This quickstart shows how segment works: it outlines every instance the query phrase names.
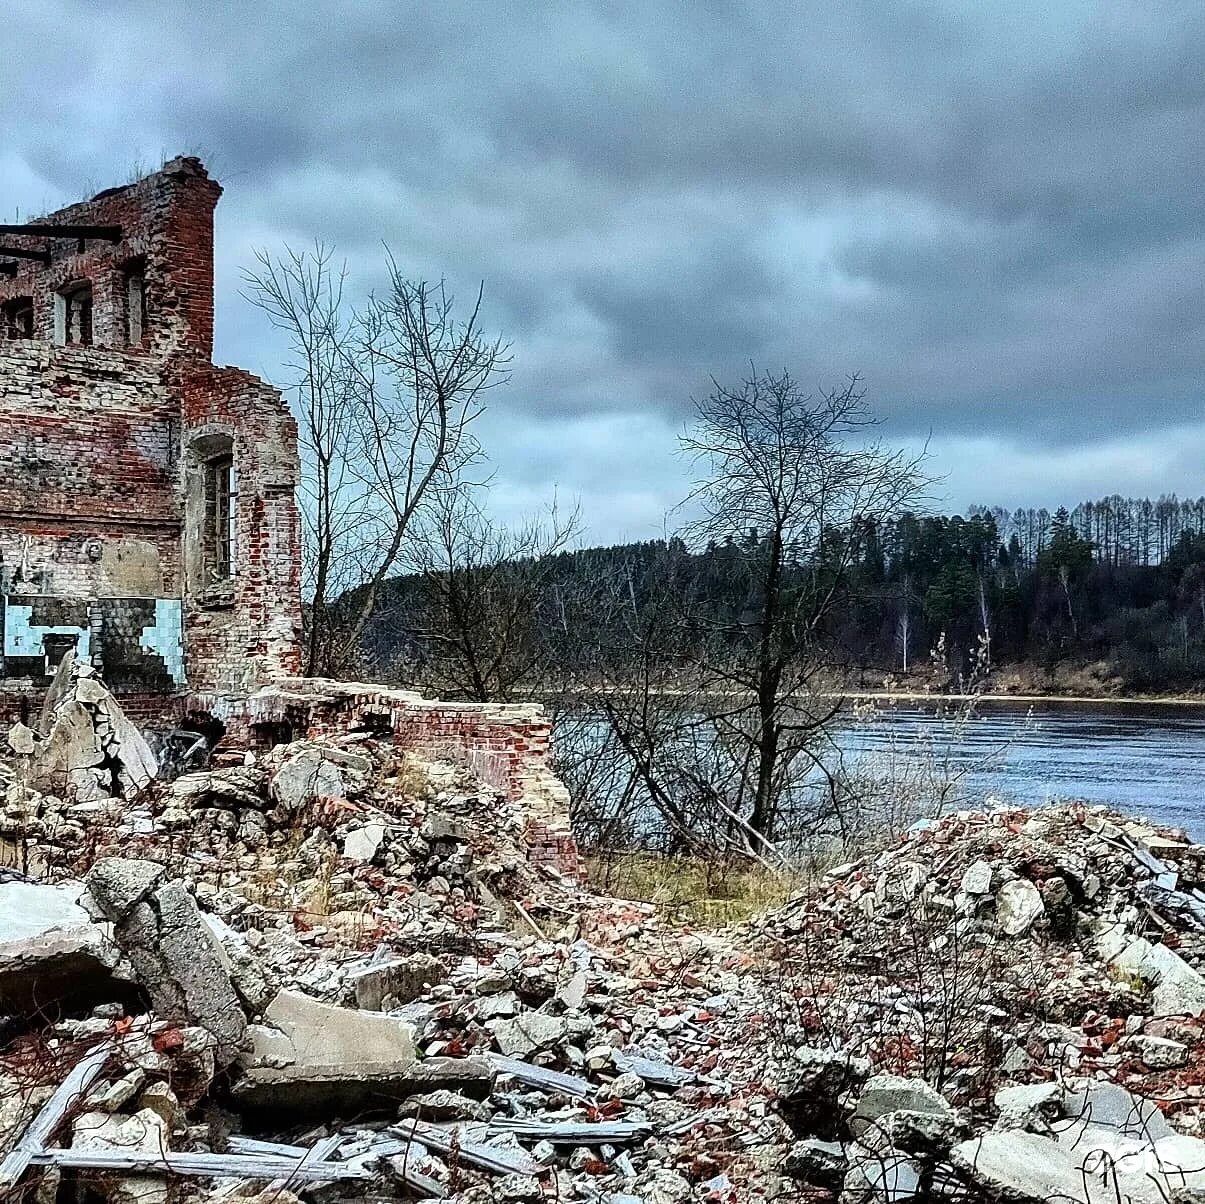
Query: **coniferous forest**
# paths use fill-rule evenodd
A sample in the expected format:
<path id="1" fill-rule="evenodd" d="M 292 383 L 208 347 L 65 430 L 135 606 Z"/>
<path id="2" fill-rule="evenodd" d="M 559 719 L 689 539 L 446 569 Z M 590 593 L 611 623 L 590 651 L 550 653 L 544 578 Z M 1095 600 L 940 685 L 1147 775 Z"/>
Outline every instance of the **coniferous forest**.
<path id="1" fill-rule="evenodd" d="M 966 516 L 906 513 L 882 523 L 832 532 L 806 560 L 788 551 L 788 572 L 803 590 L 823 579 L 829 553 L 848 563 L 842 605 L 826 616 L 825 647 L 835 669 L 848 671 L 865 684 L 889 675 L 905 683 L 918 674 L 940 687 L 955 688 L 985 656 L 995 670 L 1020 666 L 1026 688 L 1055 691 L 1069 668 L 1092 667 L 1092 684 L 1107 693 L 1199 690 L 1205 686 L 1205 499 L 1109 497 L 1055 510 L 973 507 Z M 508 664 L 515 693 L 549 673 L 587 671 L 589 656 L 623 655 L 632 618 L 674 598 L 685 633 L 674 647 L 689 657 L 691 623 L 738 638 L 758 608 L 761 534 L 752 528 L 744 535 L 692 548 L 680 539 L 578 549 L 466 570 L 457 586 L 446 573 L 416 573 L 389 581 L 366 640 L 374 665 L 437 685 L 448 693 L 497 697 L 511 692 L 493 681 L 487 692 L 448 670 L 492 646 L 499 673 Z M 505 633 L 496 628 L 500 610 L 514 615 Z"/>

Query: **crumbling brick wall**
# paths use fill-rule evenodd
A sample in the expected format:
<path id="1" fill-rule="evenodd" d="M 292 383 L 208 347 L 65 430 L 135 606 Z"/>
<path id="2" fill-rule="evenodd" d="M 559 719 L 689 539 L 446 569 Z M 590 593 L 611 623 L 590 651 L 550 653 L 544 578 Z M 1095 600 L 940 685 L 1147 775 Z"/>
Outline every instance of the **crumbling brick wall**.
<path id="1" fill-rule="evenodd" d="M 483 782 L 522 804 L 527 823 L 526 837 L 531 860 L 576 876 L 580 871 L 578 852 L 571 830 L 569 793 L 551 768 L 551 724 L 539 704 L 455 703 L 427 699 L 415 692 L 375 685 L 306 678 L 282 678 L 234 706 L 217 697 L 195 697 L 193 701 L 228 725 L 232 738 L 265 745 L 303 737 L 320 738 L 360 731 L 392 736 L 398 745 L 429 759 L 442 758 L 469 765 Z"/>
<path id="2" fill-rule="evenodd" d="M 43 229 L 0 232 L 0 695 L 42 685 L 74 624 L 76 648 L 109 674 L 118 694 L 163 697 L 165 713 L 186 689 L 234 695 L 298 666 L 300 626 L 297 430 L 278 392 L 246 373 L 213 366 L 213 215 L 221 189 L 196 159 L 181 158 L 145 178 L 29 224 L 64 229 L 63 237 Z M 63 604 L 72 608 L 72 623 L 40 622 Z"/>

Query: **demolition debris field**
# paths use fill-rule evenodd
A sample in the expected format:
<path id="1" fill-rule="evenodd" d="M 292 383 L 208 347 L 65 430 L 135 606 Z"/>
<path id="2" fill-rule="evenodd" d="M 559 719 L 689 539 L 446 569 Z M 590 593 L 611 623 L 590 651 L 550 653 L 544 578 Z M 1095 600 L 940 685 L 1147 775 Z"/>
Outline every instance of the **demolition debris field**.
<path id="1" fill-rule="evenodd" d="M 528 859 L 522 806 L 481 783 L 468 768 L 408 754 L 388 738 L 359 732 L 256 749 L 221 749 L 212 764 L 165 781 L 99 680 L 80 671 L 41 732 L 14 727 L 3 750 L 0 895 L 0 1175 L 7 1196 L 44 1200 L 75 1187 L 117 1204 L 163 1204 L 175 1200 L 555 1199 L 647 1204 L 694 1200 L 1186 1200 L 1205 1187 L 1205 892 L 1205 851 L 1178 835 L 1092 807 L 959 814 L 916 826 L 902 842 L 830 870 L 772 913 L 719 930 L 683 927 L 648 905 L 601 896 L 568 874 Z M 100 757 L 80 774 L 81 746 Z"/>

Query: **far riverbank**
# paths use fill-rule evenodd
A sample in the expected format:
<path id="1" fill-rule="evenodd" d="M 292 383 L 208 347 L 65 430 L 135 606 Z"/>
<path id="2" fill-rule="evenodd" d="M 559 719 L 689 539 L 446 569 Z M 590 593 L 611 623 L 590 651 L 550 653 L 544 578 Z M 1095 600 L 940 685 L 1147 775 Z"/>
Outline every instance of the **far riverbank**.
<path id="1" fill-rule="evenodd" d="M 1205 708 L 1205 695 L 1196 694 L 1176 695 L 1131 695 L 1125 696 L 1091 695 L 984 693 L 973 693 L 879 690 L 831 691 L 827 696 L 855 701 L 863 700 L 922 704 L 970 702 L 1016 706 L 1039 705 L 1054 707 L 1073 705 L 1132 707 L 1165 706 Z"/>

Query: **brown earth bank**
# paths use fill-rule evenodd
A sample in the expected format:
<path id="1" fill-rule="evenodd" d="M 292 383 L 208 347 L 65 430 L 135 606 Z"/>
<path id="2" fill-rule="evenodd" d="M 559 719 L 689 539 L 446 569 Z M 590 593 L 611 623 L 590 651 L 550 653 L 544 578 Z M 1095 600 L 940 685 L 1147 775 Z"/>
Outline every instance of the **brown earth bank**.
<path id="1" fill-rule="evenodd" d="M 846 675 L 840 690 L 859 697 L 887 697 L 901 699 L 932 697 L 966 698 L 974 696 L 985 700 L 1042 701 L 1073 703 L 1095 701 L 1119 702 L 1205 704 L 1205 682 L 1181 689 L 1138 691 L 1127 685 L 1108 662 L 1100 661 L 1076 664 L 1060 664 L 1049 670 L 1029 662 L 995 666 L 969 686 L 946 673 L 936 673 L 927 665 L 914 672 L 905 673 L 866 669 Z"/>

